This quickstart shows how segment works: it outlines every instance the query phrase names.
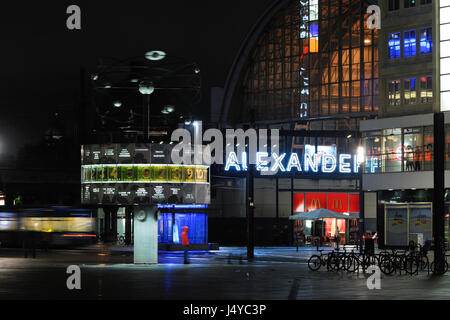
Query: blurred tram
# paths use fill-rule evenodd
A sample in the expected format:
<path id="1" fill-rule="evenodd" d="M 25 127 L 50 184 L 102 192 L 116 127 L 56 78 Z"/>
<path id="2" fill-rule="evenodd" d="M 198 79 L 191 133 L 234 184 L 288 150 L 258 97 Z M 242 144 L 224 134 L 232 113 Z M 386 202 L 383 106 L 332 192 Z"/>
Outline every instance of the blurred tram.
<path id="1" fill-rule="evenodd" d="M 61 246 L 70 246 L 90 244 L 97 242 L 96 225 L 96 210 L 86 209 L 77 209 L 65 207 L 52 207 L 48 208 L 17 209 L 0 212 L 0 247 L 21 247 L 25 236 L 32 234 L 36 242 L 36 247 Z"/>

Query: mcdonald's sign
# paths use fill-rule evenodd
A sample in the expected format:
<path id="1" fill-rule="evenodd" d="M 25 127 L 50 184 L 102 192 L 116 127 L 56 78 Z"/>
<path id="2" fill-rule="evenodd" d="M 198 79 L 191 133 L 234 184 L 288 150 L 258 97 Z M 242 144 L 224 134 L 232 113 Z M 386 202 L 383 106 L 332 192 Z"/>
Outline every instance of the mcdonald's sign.
<path id="1" fill-rule="evenodd" d="M 306 193 L 305 210 L 307 212 L 320 209 L 323 208 L 327 208 L 327 194 L 325 193 Z"/>
<path id="2" fill-rule="evenodd" d="M 348 194 L 346 193 L 328 193 L 328 202 L 327 209 L 340 213 L 349 212 L 348 203 Z"/>
<path id="3" fill-rule="evenodd" d="M 322 208 L 331 210 L 340 213 L 359 212 L 359 194 L 337 193 L 295 193 L 293 201 L 294 212 L 307 212 L 320 209 Z"/>

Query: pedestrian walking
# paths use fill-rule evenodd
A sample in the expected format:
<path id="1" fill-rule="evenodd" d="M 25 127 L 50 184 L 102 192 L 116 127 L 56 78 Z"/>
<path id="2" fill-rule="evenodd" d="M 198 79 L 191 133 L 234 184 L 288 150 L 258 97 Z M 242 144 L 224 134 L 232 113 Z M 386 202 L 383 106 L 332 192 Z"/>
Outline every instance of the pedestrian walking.
<path id="1" fill-rule="evenodd" d="M 189 245 L 188 232 L 189 227 L 185 226 L 184 225 L 182 234 L 181 236 L 182 240 L 182 244 L 184 251 L 184 264 L 189 264 L 188 249 Z"/>

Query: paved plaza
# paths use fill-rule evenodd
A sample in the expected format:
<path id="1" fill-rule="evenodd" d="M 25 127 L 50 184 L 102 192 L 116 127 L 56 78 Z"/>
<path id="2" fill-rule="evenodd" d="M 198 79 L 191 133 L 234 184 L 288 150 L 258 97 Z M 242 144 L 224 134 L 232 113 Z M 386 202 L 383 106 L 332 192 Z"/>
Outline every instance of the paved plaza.
<path id="1" fill-rule="evenodd" d="M 349 300 L 364 299 L 450 299 L 450 274 L 435 278 L 424 273 L 417 276 L 400 275 L 388 276 L 381 275 L 381 290 L 369 290 L 366 284 L 368 275 L 358 274 L 336 273 L 324 271 L 313 272 L 308 269 L 306 260 L 315 250 L 311 248 L 302 248 L 297 252 L 295 248 L 256 248 L 255 259 L 249 263 L 245 258 L 246 248 L 222 248 L 218 251 L 195 253 L 190 255 L 190 264 L 183 264 L 183 254 L 179 252 L 172 253 L 164 252 L 159 255 L 160 265 L 132 265 L 132 249 L 121 247 L 97 246 L 74 250 L 51 250 L 47 252 L 38 251 L 35 259 L 24 259 L 20 250 L 0 249 L 0 299 L 141 299 L 164 300 L 168 299 L 205 300 L 238 300 L 242 299 L 271 300 L 342 299 Z M 79 265 L 81 270 L 81 290 L 68 290 L 66 286 L 67 275 L 66 270 L 69 265 Z"/>

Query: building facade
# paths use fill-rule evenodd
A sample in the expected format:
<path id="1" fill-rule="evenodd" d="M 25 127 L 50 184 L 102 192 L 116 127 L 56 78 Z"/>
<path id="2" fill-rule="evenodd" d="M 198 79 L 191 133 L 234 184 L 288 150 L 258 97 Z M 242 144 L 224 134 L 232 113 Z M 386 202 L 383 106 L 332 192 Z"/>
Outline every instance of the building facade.
<path id="1" fill-rule="evenodd" d="M 378 113 L 378 30 L 369 30 L 366 25 L 368 7 L 377 1 L 323 0 L 309 0 L 303 1 L 281 0 L 273 3 L 260 18 L 248 35 L 241 47 L 231 68 L 225 85 L 213 107 L 212 114 L 221 116 L 216 120 L 222 128 L 280 129 L 279 152 L 289 154 L 295 153 L 302 159 L 311 152 L 323 155 L 355 154 L 359 143 L 359 127 L 362 120 L 374 118 Z M 254 184 L 255 241 L 257 245 L 290 244 L 298 233 L 305 238 L 316 235 L 314 229 L 322 229 L 321 235 L 324 240 L 329 240 L 338 234 L 344 242 L 355 241 L 359 226 L 357 221 L 328 221 L 323 225 L 302 221 L 291 222 L 288 218 L 296 213 L 322 208 L 327 208 L 341 212 L 359 214 L 363 201 L 359 201 L 360 187 L 358 175 L 287 173 L 270 177 L 255 176 Z M 220 170 L 212 171 L 211 202 L 209 213 L 209 241 L 224 244 L 246 244 L 246 182 L 244 177 Z M 372 214 L 367 220 L 370 228 L 375 228 L 375 211 L 370 208 L 365 209 Z"/>
<path id="2" fill-rule="evenodd" d="M 446 153 L 445 187 L 450 188 L 448 149 L 450 141 L 450 117 L 448 113 L 448 72 L 450 51 L 448 47 L 450 43 L 449 23 L 450 1 L 412 0 L 390 0 L 381 3 L 382 21 L 379 41 L 380 63 L 379 77 L 380 87 L 380 112 L 378 120 L 361 121 L 361 128 L 366 154 L 365 168 L 363 176 L 363 189 L 367 192 L 376 192 L 376 197 L 370 205 L 377 208 L 377 228 L 380 246 L 404 246 L 416 238 L 417 233 L 423 234 L 424 240 L 432 240 L 433 187 L 434 133 L 434 113 L 441 112 L 445 113 Z M 445 213 L 446 217 L 446 237 L 448 241 L 448 208 Z M 447 188 L 446 201 L 450 200 Z"/>

